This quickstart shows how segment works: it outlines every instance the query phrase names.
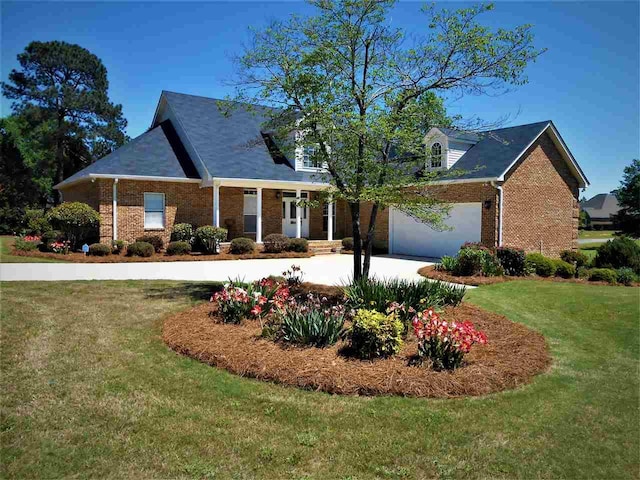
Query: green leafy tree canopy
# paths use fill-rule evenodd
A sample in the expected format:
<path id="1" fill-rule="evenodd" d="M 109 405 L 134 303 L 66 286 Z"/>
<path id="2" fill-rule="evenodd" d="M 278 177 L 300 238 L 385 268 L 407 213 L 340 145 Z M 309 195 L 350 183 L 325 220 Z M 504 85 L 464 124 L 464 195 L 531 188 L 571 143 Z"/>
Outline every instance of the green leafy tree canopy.
<path id="1" fill-rule="evenodd" d="M 626 166 L 624 169 L 623 177 L 620 188 L 614 192 L 621 208 L 616 218 L 616 222 L 622 231 L 637 238 L 640 237 L 640 159 L 633 159 L 630 165 Z"/>

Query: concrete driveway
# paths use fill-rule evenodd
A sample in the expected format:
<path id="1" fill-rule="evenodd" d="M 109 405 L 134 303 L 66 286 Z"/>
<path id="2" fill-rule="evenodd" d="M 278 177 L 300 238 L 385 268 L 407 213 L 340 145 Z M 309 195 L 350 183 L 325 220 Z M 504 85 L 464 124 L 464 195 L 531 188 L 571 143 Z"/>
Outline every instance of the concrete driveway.
<path id="1" fill-rule="evenodd" d="M 96 263 L 92 264 L 66 263 L 24 263 L 0 264 L 0 281 L 55 281 L 78 280 L 170 280 L 193 281 L 224 281 L 230 278 L 239 277 L 249 281 L 256 280 L 269 275 L 279 275 L 293 264 L 299 265 L 304 273 L 304 281 L 331 285 L 345 282 L 352 274 L 352 256 L 336 254 L 294 259 L 272 259 L 209 261 L 123 263 Z M 418 269 L 434 262 L 413 257 L 377 256 L 372 258 L 371 273 L 378 277 L 395 277 L 404 279 L 415 280 L 424 278 L 417 274 Z"/>

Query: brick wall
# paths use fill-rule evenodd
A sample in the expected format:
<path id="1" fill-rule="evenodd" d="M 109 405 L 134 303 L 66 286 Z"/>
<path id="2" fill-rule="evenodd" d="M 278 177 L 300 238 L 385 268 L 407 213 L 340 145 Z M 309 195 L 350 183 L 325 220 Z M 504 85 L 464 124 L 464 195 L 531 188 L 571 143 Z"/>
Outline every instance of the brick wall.
<path id="1" fill-rule="evenodd" d="M 340 200 L 336 202 L 337 214 L 337 227 L 336 238 L 352 237 L 353 233 L 351 219 L 351 211 L 349 205 L 344 201 Z M 389 216 L 388 209 L 378 210 L 374 235 L 374 241 L 381 247 L 388 248 Z M 360 229 L 362 236 L 366 235 L 368 230 L 372 206 L 371 202 L 362 202 L 360 208 Z"/>
<path id="2" fill-rule="evenodd" d="M 504 185 L 503 244 L 519 246 L 529 252 L 540 252 L 549 256 L 558 256 L 562 250 L 577 248 L 579 207 L 578 202 L 578 183 L 550 137 L 545 133 L 525 154 L 521 160 L 506 178 Z"/>

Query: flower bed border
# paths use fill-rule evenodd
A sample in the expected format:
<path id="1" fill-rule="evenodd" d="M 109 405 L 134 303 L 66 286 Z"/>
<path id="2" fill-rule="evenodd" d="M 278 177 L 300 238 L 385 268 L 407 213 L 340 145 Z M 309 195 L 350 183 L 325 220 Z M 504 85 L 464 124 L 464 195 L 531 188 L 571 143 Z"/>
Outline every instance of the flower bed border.
<path id="1" fill-rule="evenodd" d="M 274 342 L 260 337 L 260 327 L 258 321 L 245 321 L 239 325 L 224 324 L 212 313 L 210 304 L 202 304 L 166 319 L 163 326 L 163 340 L 174 351 L 210 365 L 218 367 L 239 375 L 310 390 L 318 390 L 334 394 L 357 395 L 392 395 L 440 398 L 483 395 L 513 388 L 529 383 L 535 375 L 547 370 L 551 362 L 546 341 L 542 335 L 521 324 L 512 322 L 504 317 L 467 304 L 445 310 L 445 316 L 450 320 L 469 320 L 487 333 L 489 344 L 474 348 L 465 358 L 465 366 L 452 372 L 445 371 L 437 372 L 426 367 L 408 364 L 417 351 L 417 340 L 410 335 L 400 353 L 392 358 L 367 361 L 350 358 L 340 354 L 341 343 L 328 348 L 300 347 Z"/>
<path id="2" fill-rule="evenodd" d="M 492 277 L 480 276 L 457 276 L 441 271 L 436 270 L 434 265 L 430 265 L 421 268 L 416 272 L 420 275 L 429 279 L 472 286 L 490 285 L 494 284 L 514 281 L 531 280 L 565 283 L 578 283 L 587 285 L 626 286 L 622 284 L 611 284 L 607 282 L 599 281 L 590 281 L 586 279 L 554 277 L 543 277 L 535 275 L 518 277 L 519 276 L 496 276 Z M 640 286 L 640 282 L 636 282 L 629 286 Z"/>

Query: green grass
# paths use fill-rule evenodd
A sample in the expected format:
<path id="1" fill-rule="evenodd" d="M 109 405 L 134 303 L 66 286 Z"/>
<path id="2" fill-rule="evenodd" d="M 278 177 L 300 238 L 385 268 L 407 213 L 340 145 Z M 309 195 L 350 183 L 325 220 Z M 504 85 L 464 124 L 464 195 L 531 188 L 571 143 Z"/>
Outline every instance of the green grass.
<path id="1" fill-rule="evenodd" d="M 15 238 L 11 236 L 0 236 L 0 263 L 59 263 L 63 261 L 59 260 L 46 258 L 28 257 L 11 255 L 12 247 Z"/>
<path id="2" fill-rule="evenodd" d="M 606 239 L 613 238 L 617 231 L 601 230 L 584 230 L 580 229 L 579 232 L 579 238 L 584 239 Z"/>
<path id="3" fill-rule="evenodd" d="M 209 286 L 168 282 L 90 282 L 6 283 L 2 286 L 0 377 L 2 397 L 0 478 L 110 477 L 117 478 L 535 478 L 637 478 L 640 464 L 638 289 L 548 282 L 519 281 L 478 288 L 469 293 L 469 301 L 524 323 L 546 335 L 554 358 L 552 370 L 519 390 L 477 398 L 446 400 L 340 397 L 244 379 L 177 355 L 166 348 L 160 338 L 163 317 L 208 297 Z"/>

